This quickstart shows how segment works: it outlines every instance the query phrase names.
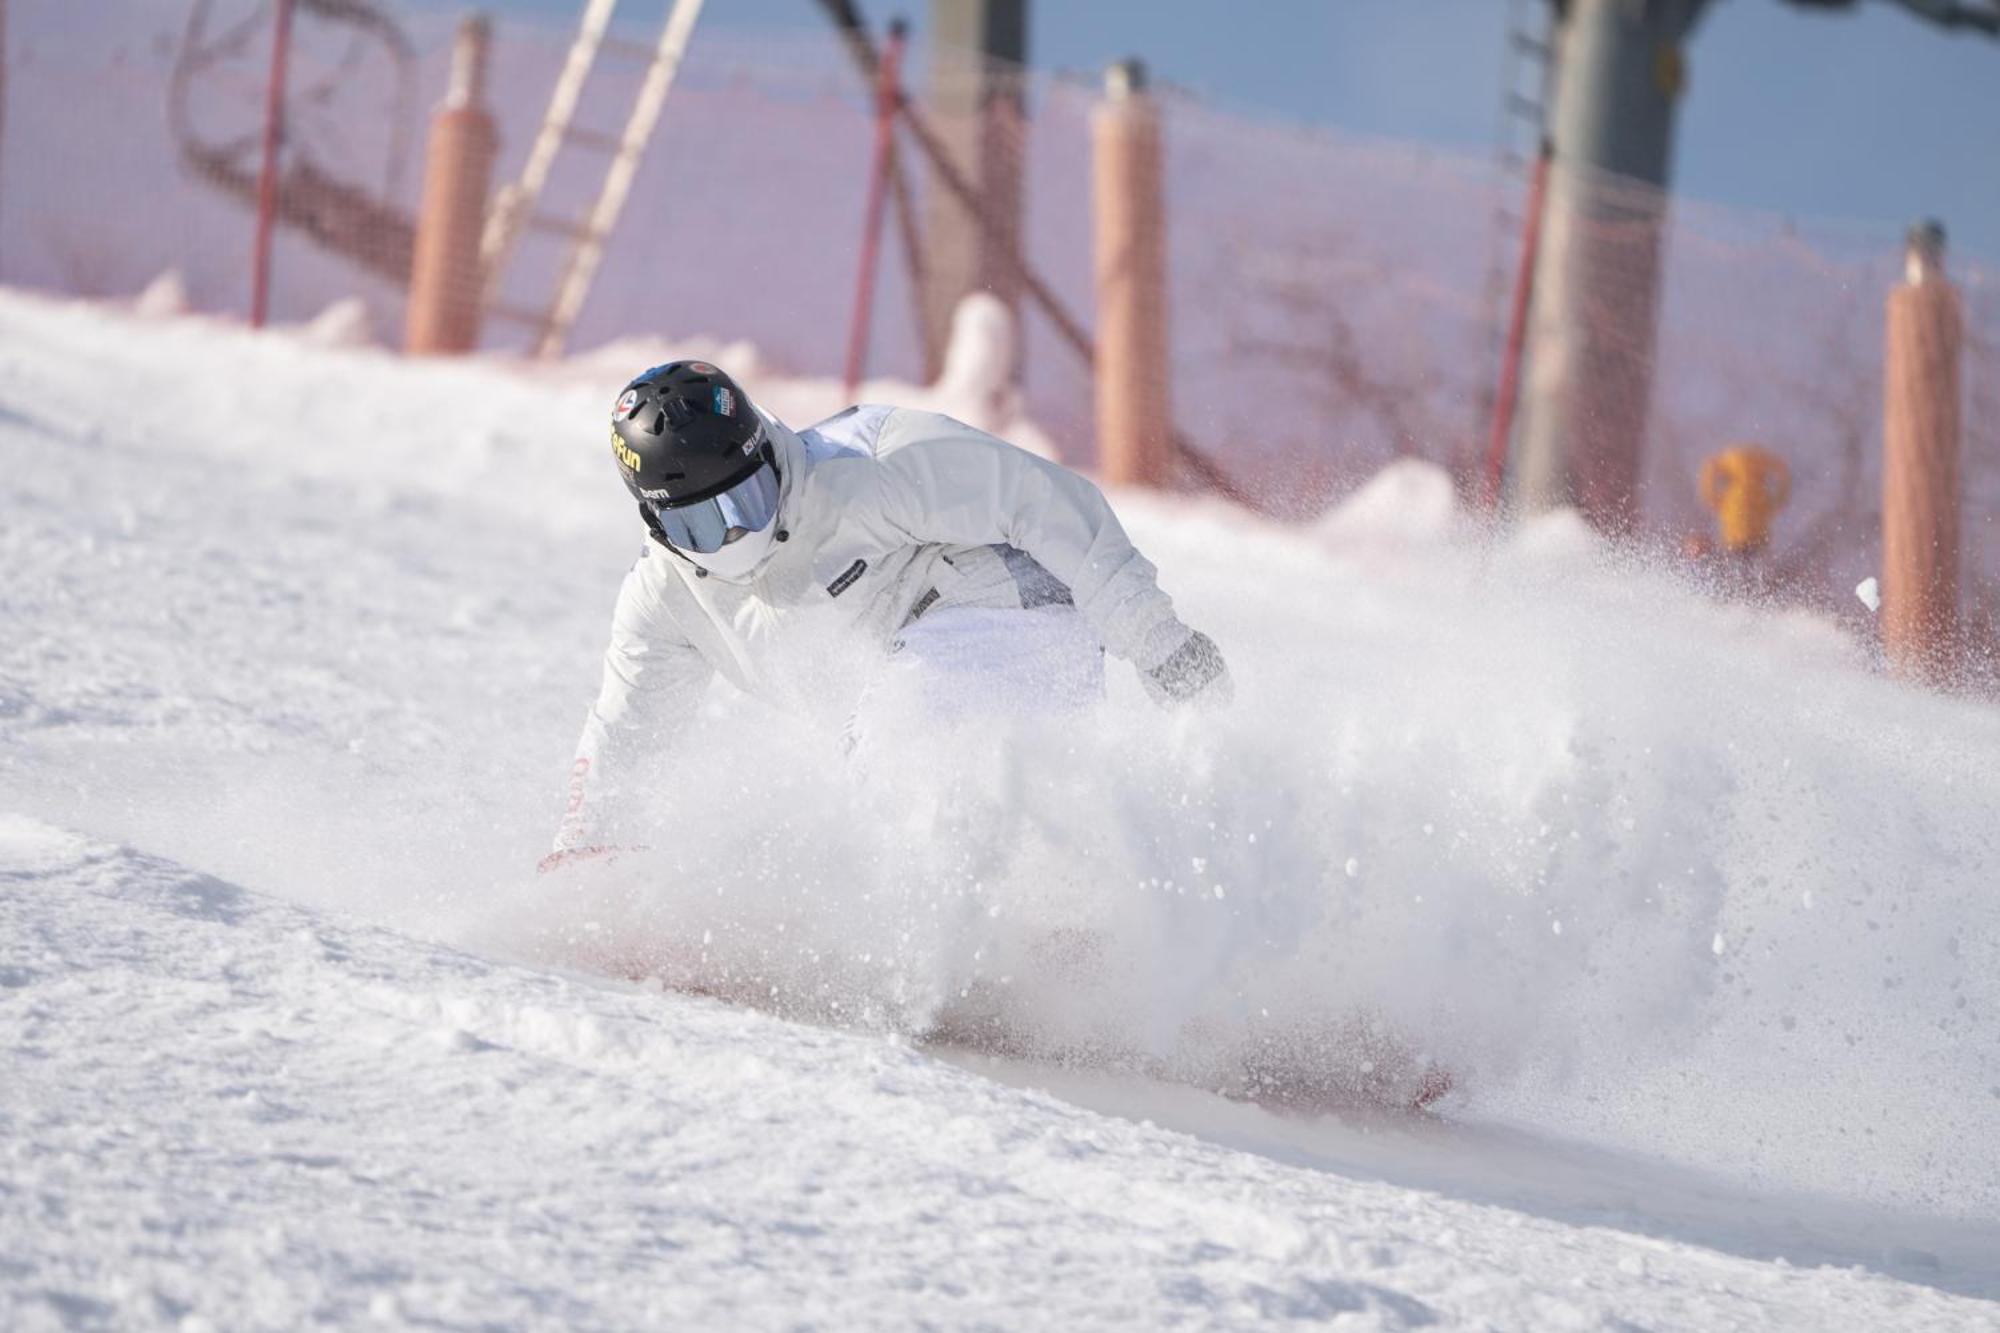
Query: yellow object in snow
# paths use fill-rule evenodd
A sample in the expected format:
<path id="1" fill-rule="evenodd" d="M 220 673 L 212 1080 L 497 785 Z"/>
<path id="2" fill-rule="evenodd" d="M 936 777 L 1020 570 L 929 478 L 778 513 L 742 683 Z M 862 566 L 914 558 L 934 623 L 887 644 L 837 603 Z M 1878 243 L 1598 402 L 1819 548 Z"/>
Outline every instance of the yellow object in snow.
<path id="1" fill-rule="evenodd" d="M 1790 496 L 1789 467 L 1772 452 L 1748 443 L 1735 445 L 1712 456 L 1702 466 L 1699 483 L 1702 502 L 1717 515 L 1721 547 L 1730 554 L 1755 554 L 1768 546 L 1773 521 Z"/>

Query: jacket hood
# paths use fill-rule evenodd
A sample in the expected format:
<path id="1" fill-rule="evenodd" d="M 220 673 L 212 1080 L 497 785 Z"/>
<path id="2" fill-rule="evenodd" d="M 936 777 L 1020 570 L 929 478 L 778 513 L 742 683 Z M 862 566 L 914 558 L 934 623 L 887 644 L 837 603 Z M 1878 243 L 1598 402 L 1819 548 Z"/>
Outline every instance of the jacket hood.
<path id="1" fill-rule="evenodd" d="M 812 466 L 804 442 L 798 434 L 769 412 L 757 408 L 766 426 L 767 436 L 772 446 L 780 474 L 780 496 L 777 523 L 781 528 L 791 520 L 794 497 L 801 489 L 803 476 Z"/>

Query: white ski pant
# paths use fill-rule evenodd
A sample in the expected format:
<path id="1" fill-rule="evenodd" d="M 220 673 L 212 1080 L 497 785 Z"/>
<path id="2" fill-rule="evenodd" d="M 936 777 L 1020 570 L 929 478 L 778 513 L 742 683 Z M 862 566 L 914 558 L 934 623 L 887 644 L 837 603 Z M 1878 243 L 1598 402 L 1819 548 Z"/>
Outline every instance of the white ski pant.
<path id="1" fill-rule="evenodd" d="M 1051 605 L 1027 609 L 944 607 L 934 609 L 897 632 L 889 655 L 856 708 L 856 731 L 863 735 L 882 728 L 925 727 L 999 715 L 1048 714 L 1087 708 L 1102 699 L 1104 691 L 1104 652 L 1088 621 L 1070 605 Z"/>

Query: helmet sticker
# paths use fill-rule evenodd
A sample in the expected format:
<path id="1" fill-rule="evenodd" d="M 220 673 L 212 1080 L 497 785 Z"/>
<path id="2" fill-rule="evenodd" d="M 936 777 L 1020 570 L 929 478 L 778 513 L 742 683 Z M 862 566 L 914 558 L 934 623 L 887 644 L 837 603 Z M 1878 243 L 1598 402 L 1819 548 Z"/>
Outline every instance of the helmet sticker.
<path id="1" fill-rule="evenodd" d="M 619 399 L 615 407 L 615 412 L 620 415 L 629 417 L 637 408 L 639 401 L 639 396 L 636 388 L 627 388 Z"/>
<path id="2" fill-rule="evenodd" d="M 730 416 L 735 415 L 735 397 L 729 389 L 718 385 L 714 390 L 714 409 L 717 415 Z"/>
<path id="3" fill-rule="evenodd" d="M 641 469 L 641 460 L 639 456 L 614 429 L 611 433 L 611 441 L 615 456 L 622 466 L 635 473 Z"/>
<path id="4" fill-rule="evenodd" d="M 714 375 L 719 373 L 714 366 L 702 361 L 692 361 L 687 364 L 689 370 L 698 375 Z"/>

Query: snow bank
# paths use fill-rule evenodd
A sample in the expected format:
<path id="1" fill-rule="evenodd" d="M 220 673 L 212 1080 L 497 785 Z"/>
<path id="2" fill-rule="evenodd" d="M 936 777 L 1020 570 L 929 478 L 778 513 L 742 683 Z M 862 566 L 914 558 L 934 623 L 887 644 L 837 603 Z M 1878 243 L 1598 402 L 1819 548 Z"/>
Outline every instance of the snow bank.
<path id="1" fill-rule="evenodd" d="M 318 315 L 298 328 L 298 336 L 315 345 L 332 348 L 356 348 L 372 346 L 376 342 L 373 317 L 365 301 L 357 297 L 350 297 L 332 302 Z"/>
<path id="2" fill-rule="evenodd" d="M 1440 542 L 1456 534 L 1463 524 L 1451 478 L 1443 469 L 1417 459 L 1403 459 L 1384 468 L 1315 524 L 1316 531 L 1331 544 L 1348 549 L 1373 542 L 1426 544 Z"/>
<path id="3" fill-rule="evenodd" d="M 1455 1071 L 1454 1117 L 1515 1122 L 1787 1186 L 1990 1218 L 2000 1209 L 2000 898 L 2000 717 L 1987 705 L 1924 695 L 1873 676 L 1865 648 L 1822 619 L 1711 599 L 1557 515 L 1493 542 L 1442 503 L 1436 477 L 1403 469 L 1309 531 L 1270 526 L 1215 505 L 1127 495 L 1117 501 L 1184 612 L 1231 655 L 1240 701 L 1223 717 L 1166 717 L 1149 708 L 1121 666 L 1101 718 L 942 729 L 862 773 L 832 744 L 719 692 L 640 814 L 653 847 L 589 882 L 536 879 L 618 578 L 639 542 L 594 427 L 628 365 L 406 364 L 380 354 L 0 295 L 0 462 L 14 480 L 0 528 L 7 632 L 0 641 L 0 802 L 67 825 L 136 841 L 242 883 L 495 947 L 659 969 L 675 981 L 866 1030 L 963 1036 L 1012 1050 L 1274 1096 L 1337 1094 L 1403 1053 Z"/>
<path id="4" fill-rule="evenodd" d="M 184 275 L 179 269 L 170 269 L 161 273 L 148 284 L 133 301 L 133 312 L 143 317 L 160 319 L 181 317 L 191 312 L 191 303 Z"/>

